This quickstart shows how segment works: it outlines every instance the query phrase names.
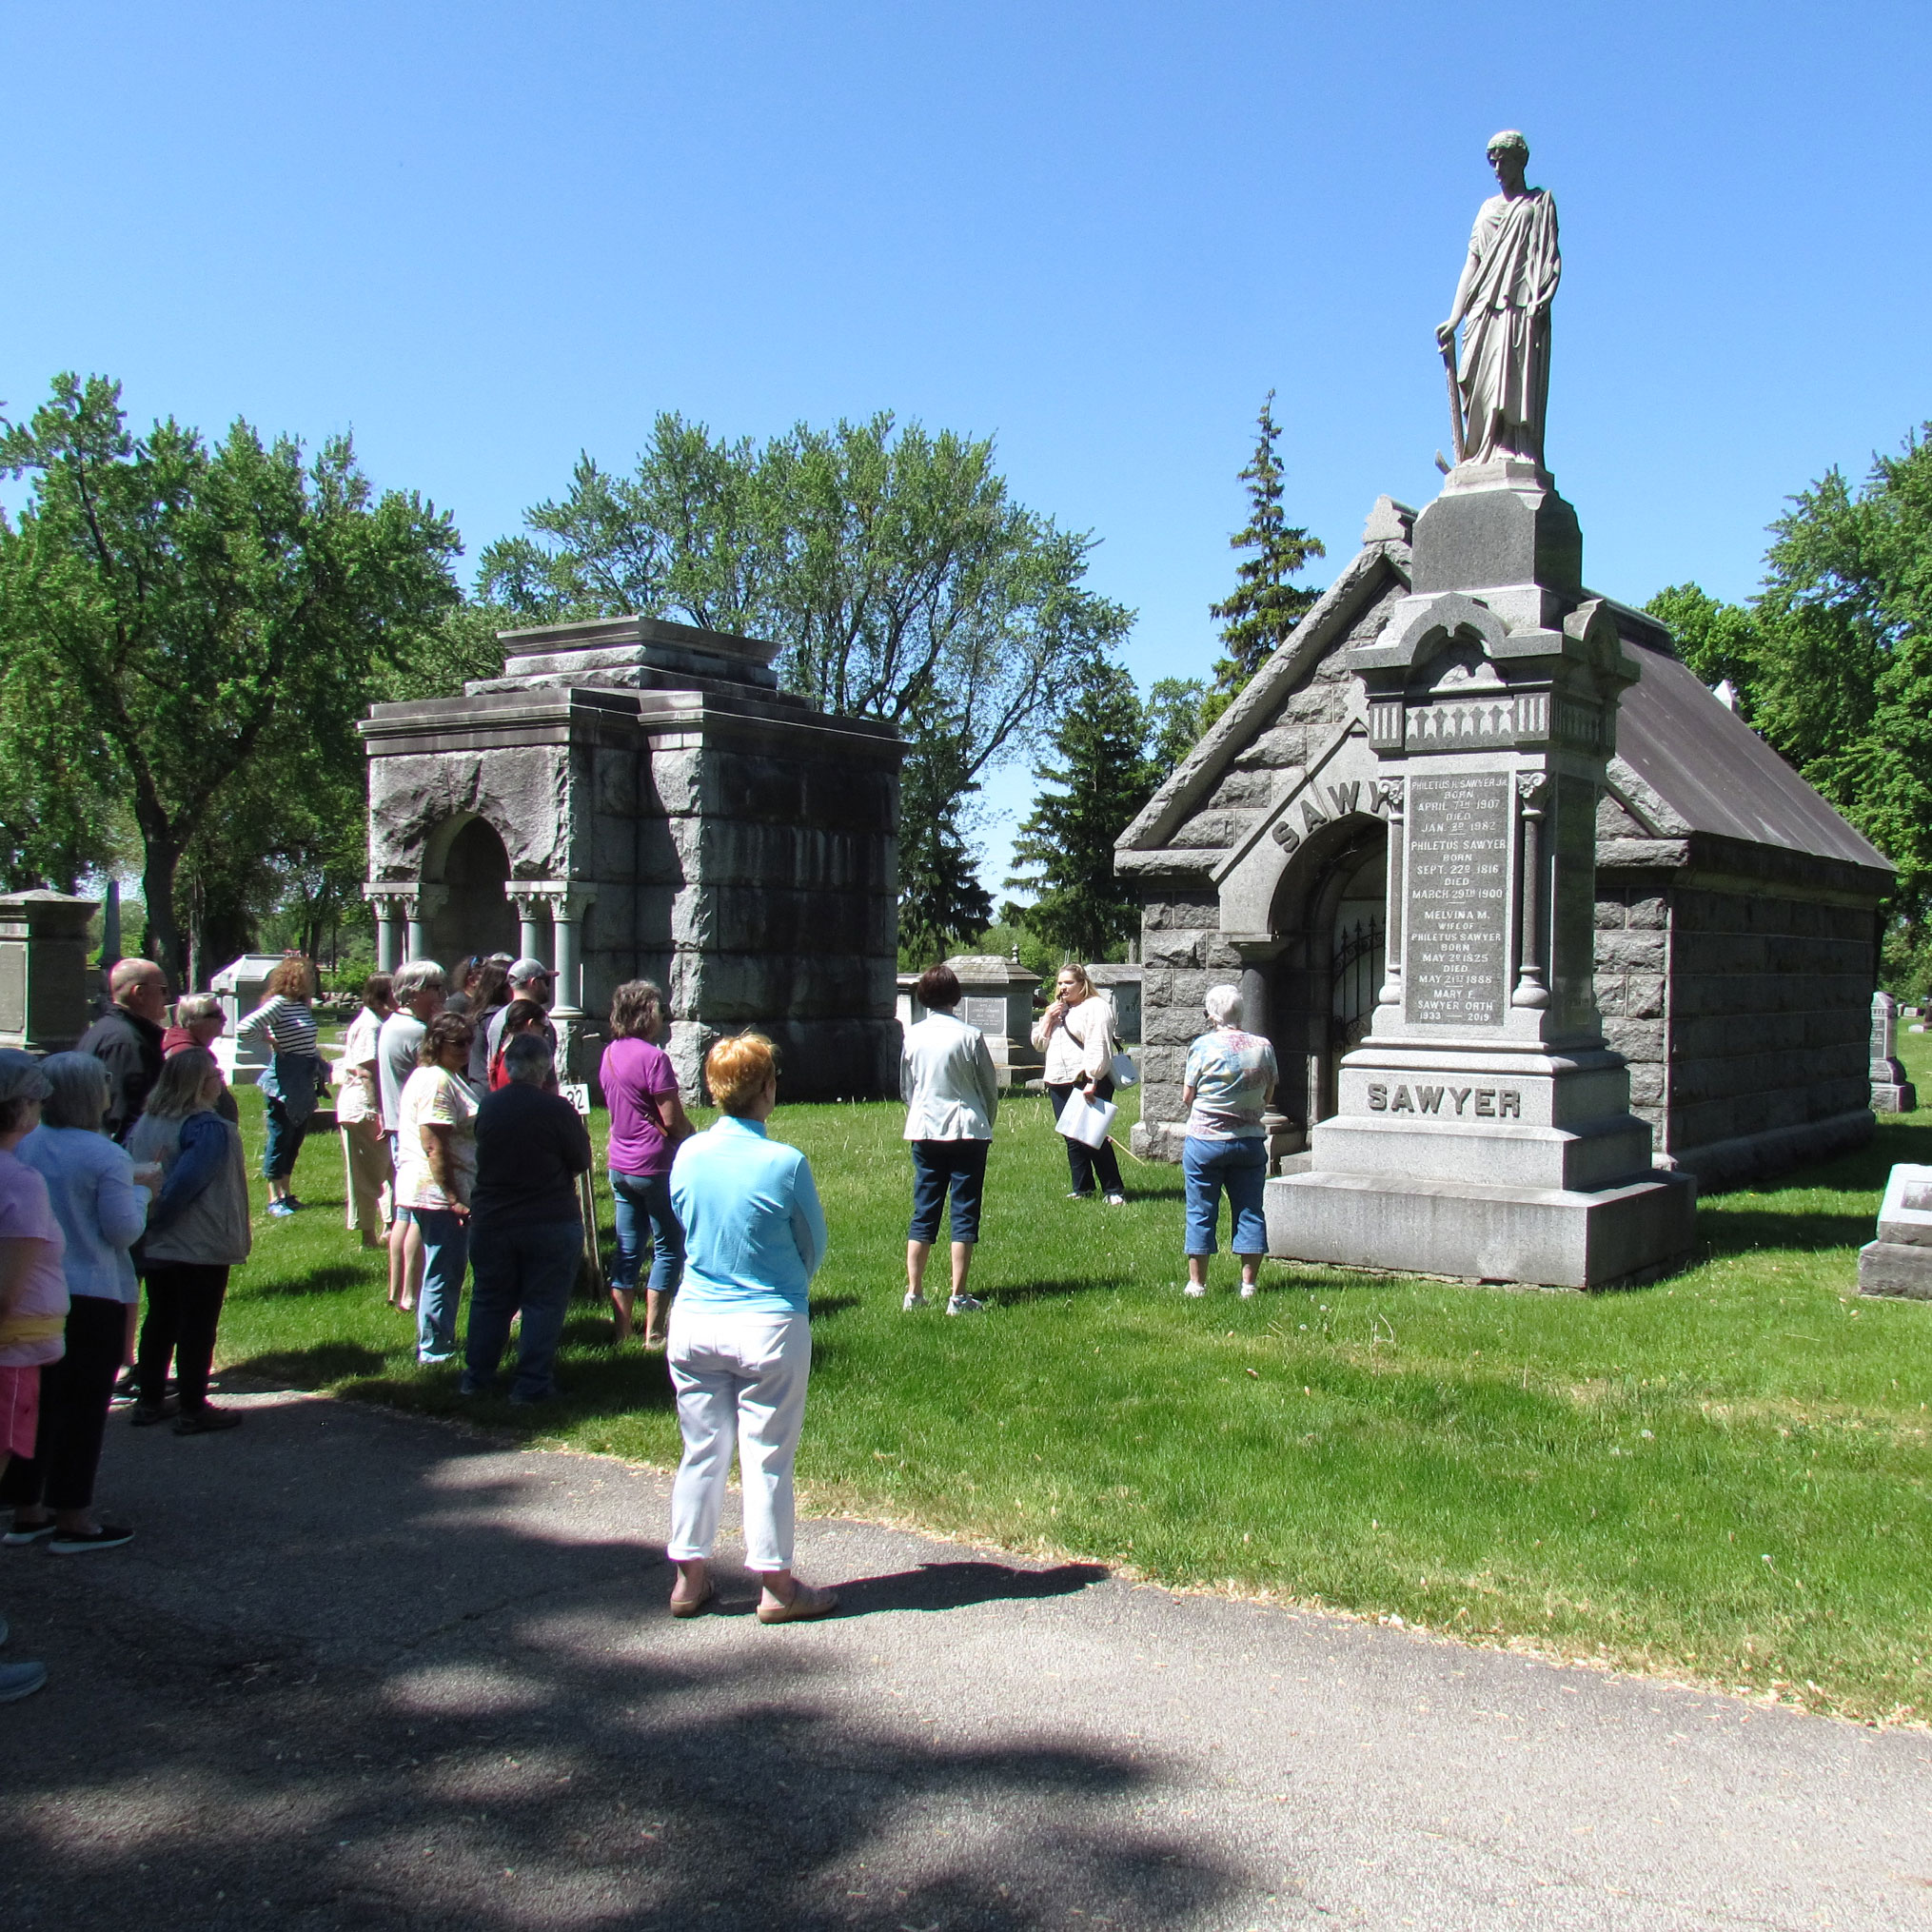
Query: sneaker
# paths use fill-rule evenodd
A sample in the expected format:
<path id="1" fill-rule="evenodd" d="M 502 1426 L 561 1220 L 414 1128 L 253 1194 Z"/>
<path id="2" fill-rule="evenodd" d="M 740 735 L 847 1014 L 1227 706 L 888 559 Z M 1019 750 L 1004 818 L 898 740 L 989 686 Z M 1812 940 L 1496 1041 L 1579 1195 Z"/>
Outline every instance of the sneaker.
<path id="1" fill-rule="evenodd" d="M 301 1210 L 306 1205 L 291 1193 L 284 1197 L 285 1204 L 289 1211 L 296 1212 Z"/>
<path id="2" fill-rule="evenodd" d="M 152 1404 L 137 1399 L 129 1418 L 131 1427 L 143 1428 L 155 1426 L 175 1416 L 178 1412 L 178 1402 L 172 1397 L 161 1403 Z"/>
<path id="3" fill-rule="evenodd" d="M 1123 1193 L 1113 1193 L 1104 1196 L 1105 1204 L 1116 1207 L 1126 1205 L 1126 1198 Z"/>
<path id="4" fill-rule="evenodd" d="M 930 1305 L 921 1291 L 908 1290 L 903 1297 L 902 1311 L 912 1311 L 928 1308 Z"/>
<path id="5" fill-rule="evenodd" d="M 982 1311 L 985 1305 L 983 1301 L 969 1294 L 954 1294 L 949 1297 L 946 1312 L 950 1315 L 957 1315 L 962 1313 Z"/>
<path id="6" fill-rule="evenodd" d="M 419 1366 L 430 1367 L 446 1365 L 459 1359 L 454 1350 L 445 1352 L 419 1351 Z"/>
<path id="7" fill-rule="evenodd" d="M 278 1218 L 291 1217 L 296 1212 L 294 1205 L 286 1199 L 270 1202 L 266 1210 L 267 1215 Z"/>
<path id="8" fill-rule="evenodd" d="M 37 1663 L 21 1663 L 0 1666 L 0 1703 L 16 1701 L 31 1694 L 45 1686 L 48 1676 L 45 1666 Z"/>
<path id="9" fill-rule="evenodd" d="M 1258 1283 L 1249 1282 L 1244 1281 L 1241 1285 L 1239 1291 L 1239 1299 L 1246 1300 L 1254 1298 L 1258 1291 Z"/>
<path id="10" fill-rule="evenodd" d="M 133 1540 L 134 1530 L 121 1526 L 101 1526 L 89 1533 L 58 1533 L 48 1546 L 51 1553 L 64 1556 L 119 1548 Z"/>
<path id="11" fill-rule="evenodd" d="M 1205 1284 L 1196 1284 L 1190 1282 L 1183 1287 L 1183 1293 L 1190 1298 L 1200 1298 L 1206 1296 L 1207 1291 Z"/>
<path id="12" fill-rule="evenodd" d="M 244 1417 L 233 1410 L 222 1410 L 209 1406 L 182 1414 L 176 1422 L 173 1433 L 187 1436 L 231 1429 L 241 1425 Z"/>
<path id="13" fill-rule="evenodd" d="M 135 1399 L 138 1395 L 138 1387 L 135 1369 L 129 1368 L 123 1370 L 113 1386 L 112 1396 L 116 1399 Z"/>
<path id="14" fill-rule="evenodd" d="M 1072 1200 L 1089 1200 L 1093 1198 L 1091 1192 L 1085 1192 L 1074 1190 L 1069 1192 L 1065 1198 Z"/>
<path id="15" fill-rule="evenodd" d="M 23 1526 L 19 1525 L 16 1516 L 15 1526 L 10 1528 L 0 1542 L 10 1548 L 28 1547 L 53 1534 L 56 1527 L 51 1516 L 44 1523 Z"/>

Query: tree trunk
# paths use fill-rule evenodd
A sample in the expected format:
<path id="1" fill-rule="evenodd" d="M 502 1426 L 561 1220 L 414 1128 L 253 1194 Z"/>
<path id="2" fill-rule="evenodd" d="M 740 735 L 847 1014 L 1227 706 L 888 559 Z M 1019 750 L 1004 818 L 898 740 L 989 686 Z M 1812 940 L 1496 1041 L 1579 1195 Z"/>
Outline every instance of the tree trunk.
<path id="1" fill-rule="evenodd" d="M 175 904 L 175 879 L 183 850 L 179 842 L 146 832 L 144 827 L 144 858 L 143 887 L 147 912 L 147 951 L 160 962 L 173 996 L 186 990 L 187 957 L 185 936 L 178 920 Z"/>

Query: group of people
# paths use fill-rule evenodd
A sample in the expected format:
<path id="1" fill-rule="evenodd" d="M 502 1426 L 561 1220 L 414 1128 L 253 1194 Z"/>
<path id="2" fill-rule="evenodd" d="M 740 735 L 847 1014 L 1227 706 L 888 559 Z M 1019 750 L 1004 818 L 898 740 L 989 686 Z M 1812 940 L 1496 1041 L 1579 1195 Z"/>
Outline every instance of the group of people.
<path id="1" fill-rule="evenodd" d="M 118 1387 L 141 1428 L 169 1419 L 184 1436 L 234 1427 L 240 1416 L 208 1401 L 208 1382 L 228 1272 L 250 1253 L 250 1212 L 236 1107 L 212 1051 L 224 1015 L 207 995 L 183 997 L 169 1025 L 161 969 L 139 959 L 114 969 L 111 1010 L 69 1055 L 0 1055 L 0 1499 L 14 1508 L 8 1545 L 46 1542 L 59 1554 L 119 1547 L 132 1530 L 95 1519 L 91 1502 L 106 1420 Z M 672 1504 L 673 1614 L 695 1615 L 712 1599 L 708 1567 L 734 1449 L 742 1469 L 745 1543 L 766 1623 L 825 1614 L 837 1598 L 793 1576 L 793 1478 L 812 1355 L 806 1300 L 828 1233 L 808 1160 L 765 1133 L 778 1097 L 778 1051 L 755 1033 L 715 1042 L 703 1076 L 720 1117 L 700 1134 L 683 1111 L 660 988 L 637 979 L 617 989 L 601 1067 L 618 1249 L 610 1284 L 617 1338 L 632 1334 L 641 1281 L 644 1347 L 666 1350 L 684 1446 Z M 439 964 L 419 959 L 367 979 L 336 1072 L 350 1230 L 386 1254 L 389 1300 L 415 1314 L 418 1360 L 431 1366 L 461 1360 L 463 1394 L 495 1391 L 513 1324 L 522 1323 L 509 1401 L 542 1402 L 587 1238 L 577 1190 L 593 1158 L 585 1118 L 559 1088 L 549 971 L 540 960 L 470 960 L 453 989 Z M 968 1291 L 1000 1091 L 985 1037 L 958 1018 L 959 981 L 943 964 L 918 981 L 923 1018 L 906 1032 L 900 1072 L 913 1185 L 904 1310 L 925 1309 L 924 1275 L 950 1205 L 950 1314 L 983 1307 Z M 1204 1295 L 1222 1193 L 1229 1199 L 1245 1298 L 1264 1252 L 1265 1111 L 1277 1077 L 1272 1047 L 1242 1030 L 1239 991 L 1214 987 L 1186 1065 L 1187 1294 Z M 313 969 L 289 956 L 237 1035 L 263 1054 L 267 1213 L 293 1215 L 295 1157 L 329 1082 L 315 1023 Z M 1114 1013 L 1080 964 L 1068 965 L 1035 1032 L 1057 1123 L 1075 1100 L 1106 1108 L 1116 1075 Z M 1066 1135 L 1071 1196 L 1125 1202 L 1114 1148 Z M 41 1666 L 0 1668 L 0 1702 L 39 1687 Z M 457 1321 L 467 1272 L 470 1315 L 460 1351 Z"/>

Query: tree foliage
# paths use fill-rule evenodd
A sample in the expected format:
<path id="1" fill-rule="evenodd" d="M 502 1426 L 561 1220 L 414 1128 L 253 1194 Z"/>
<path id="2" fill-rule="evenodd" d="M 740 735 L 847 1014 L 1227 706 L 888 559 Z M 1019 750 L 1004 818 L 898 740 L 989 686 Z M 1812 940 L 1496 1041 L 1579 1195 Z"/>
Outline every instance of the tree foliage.
<path id="1" fill-rule="evenodd" d="M 1043 787 L 1014 842 L 1014 858 L 1022 870 L 1005 883 L 1035 896 L 1022 917 L 1039 937 L 1067 956 L 1098 959 L 1139 928 L 1138 896 L 1114 870 L 1114 842 L 1165 775 L 1160 750 L 1150 752 L 1150 739 L 1157 735 L 1162 714 L 1140 701 L 1131 676 L 1116 660 L 1096 652 L 1083 661 L 1071 702 L 1051 738 L 1051 759 L 1035 769 Z"/>
<path id="2" fill-rule="evenodd" d="M 1728 677 L 1749 722 L 1900 868 L 1896 909 L 1916 933 L 1932 904 L 1932 444 L 1929 424 L 1893 456 L 1877 458 L 1863 487 L 1855 489 L 1837 469 L 1792 500 L 1790 509 L 1772 525 L 1764 588 L 1748 607 L 1722 603 L 1692 584 L 1670 587 L 1646 607 L 1674 629 L 1686 659 L 1705 682 Z"/>
<path id="3" fill-rule="evenodd" d="M 325 441 L 312 460 L 287 436 L 267 443 L 240 420 L 215 446 L 170 418 L 138 440 L 128 431 L 117 384 L 63 374 L 29 423 L 0 423 L 0 473 L 31 478 L 30 499 L 16 522 L 0 521 L 0 711 L 54 759 L 69 727 L 92 792 L 76 795 L 125 810 L 139 836 L 149 943 L 177 982 L 188 964 L 178 888 L 187 867 L 206 893 L 289 843 L 288 825 L 312 806 L 361 833 L 361 752 L 354 726 L 387 665 L 404 662 L 459 598 L 450 568 L 460 542 L 448 519 L 413 494 L 373 492 L 345 436 Z M 13 759 L 0 766 L 0 819 L 14 823 L 32 804 Z M 86 859 L 96 863 L 110 832 L 96 820 Z M 55 693 L 67 724 L 46 719 Z"/>
<path id="4" fill-rule="evenodd" d="M 526 516 L 529 533 L 491 545 L 483 556 L 480 591 L 529 622 L 627 614 L 661 616 L 778 641 L 781 682 L 830 711 L 891 721 L 909 738 L 900 837 L 902 937 L 923 949 L 983 927 L 992 911 L 974 871 L 969 809 L 987 772 L 1036 743 L 1063 707 L 1075 665 L 1126 634 L 1132 613 L 1083 586 L 1093 542 L 1014 503 L 995 466 L 993 443 L 904 424 L 884 413 L 821 430 L 803 424 L 763 444 L 721 439 L 674 414 L 661 415 L 632 476 L 616 478 L 583 456 L 563 500 L 537 504 Z"/>
<path id="5" fill-rule="evenodd" d="M 1230 539 L 1231 548 L 1251 552 L 1237 567 L 1237 587 L 1224 602 L 1211 606 L 1211 615 L 1223 622 L 1221 636 L 1228 653 L 1215 663 L 1215 684 L 1205 704 L 1204 726 L 1224 711 L 1318 599 L 1318 591 L 1291 582 L 1311 559 L 1325 556 L 1325 546 L 1305 528 L 1288 525 L 1282 506 L 1284 472 L 1277 453 L 1279 428 L 1271 412 L 1275 391 L 1270 391 L 1257 417 L 1257 443 L 1251 463 L 1238 474 L 1249 486 L 1249 522 Z"/>

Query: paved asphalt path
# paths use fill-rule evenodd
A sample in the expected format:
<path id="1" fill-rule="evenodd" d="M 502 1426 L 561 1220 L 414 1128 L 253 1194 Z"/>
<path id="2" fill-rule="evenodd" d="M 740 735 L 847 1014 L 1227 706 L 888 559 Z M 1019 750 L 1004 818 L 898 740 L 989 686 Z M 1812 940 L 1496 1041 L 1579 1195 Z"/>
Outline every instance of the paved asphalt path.
<path id="1" fill-rule="evenodd" d="M 821 1626 L 759 1626 L 742 1576 L 727 1579 L 722 1613 L 674 1623 L 664 1611 L 665 1481 L 603 1459 L 513 1449 L 438 1425 L 314 1397 L 254 1395 L 243 1429 L 201 1440 L 111 1425 L 102 1497 L 141 1528 L 126 1550 L 63 1561 L 39 1548 L 0 1551 L 0 1601 L 16 1626 L 9 1656 L 41 1656 L 55 1673 L 49 1690 L 0 1712 L 0 1923 L 8 1927 L 619 1928 L 1410 1926 L 1432 1928 L 1932 1927 L 1932 1742 L 1437 1642 L 1404 1631 L 1127 1585 L 1092 1567 L 1019 1567 L 967 1549 L 841 1520 L 802 1527 L 800 1570 L 842 1588 L 844 1613 Z"/>

